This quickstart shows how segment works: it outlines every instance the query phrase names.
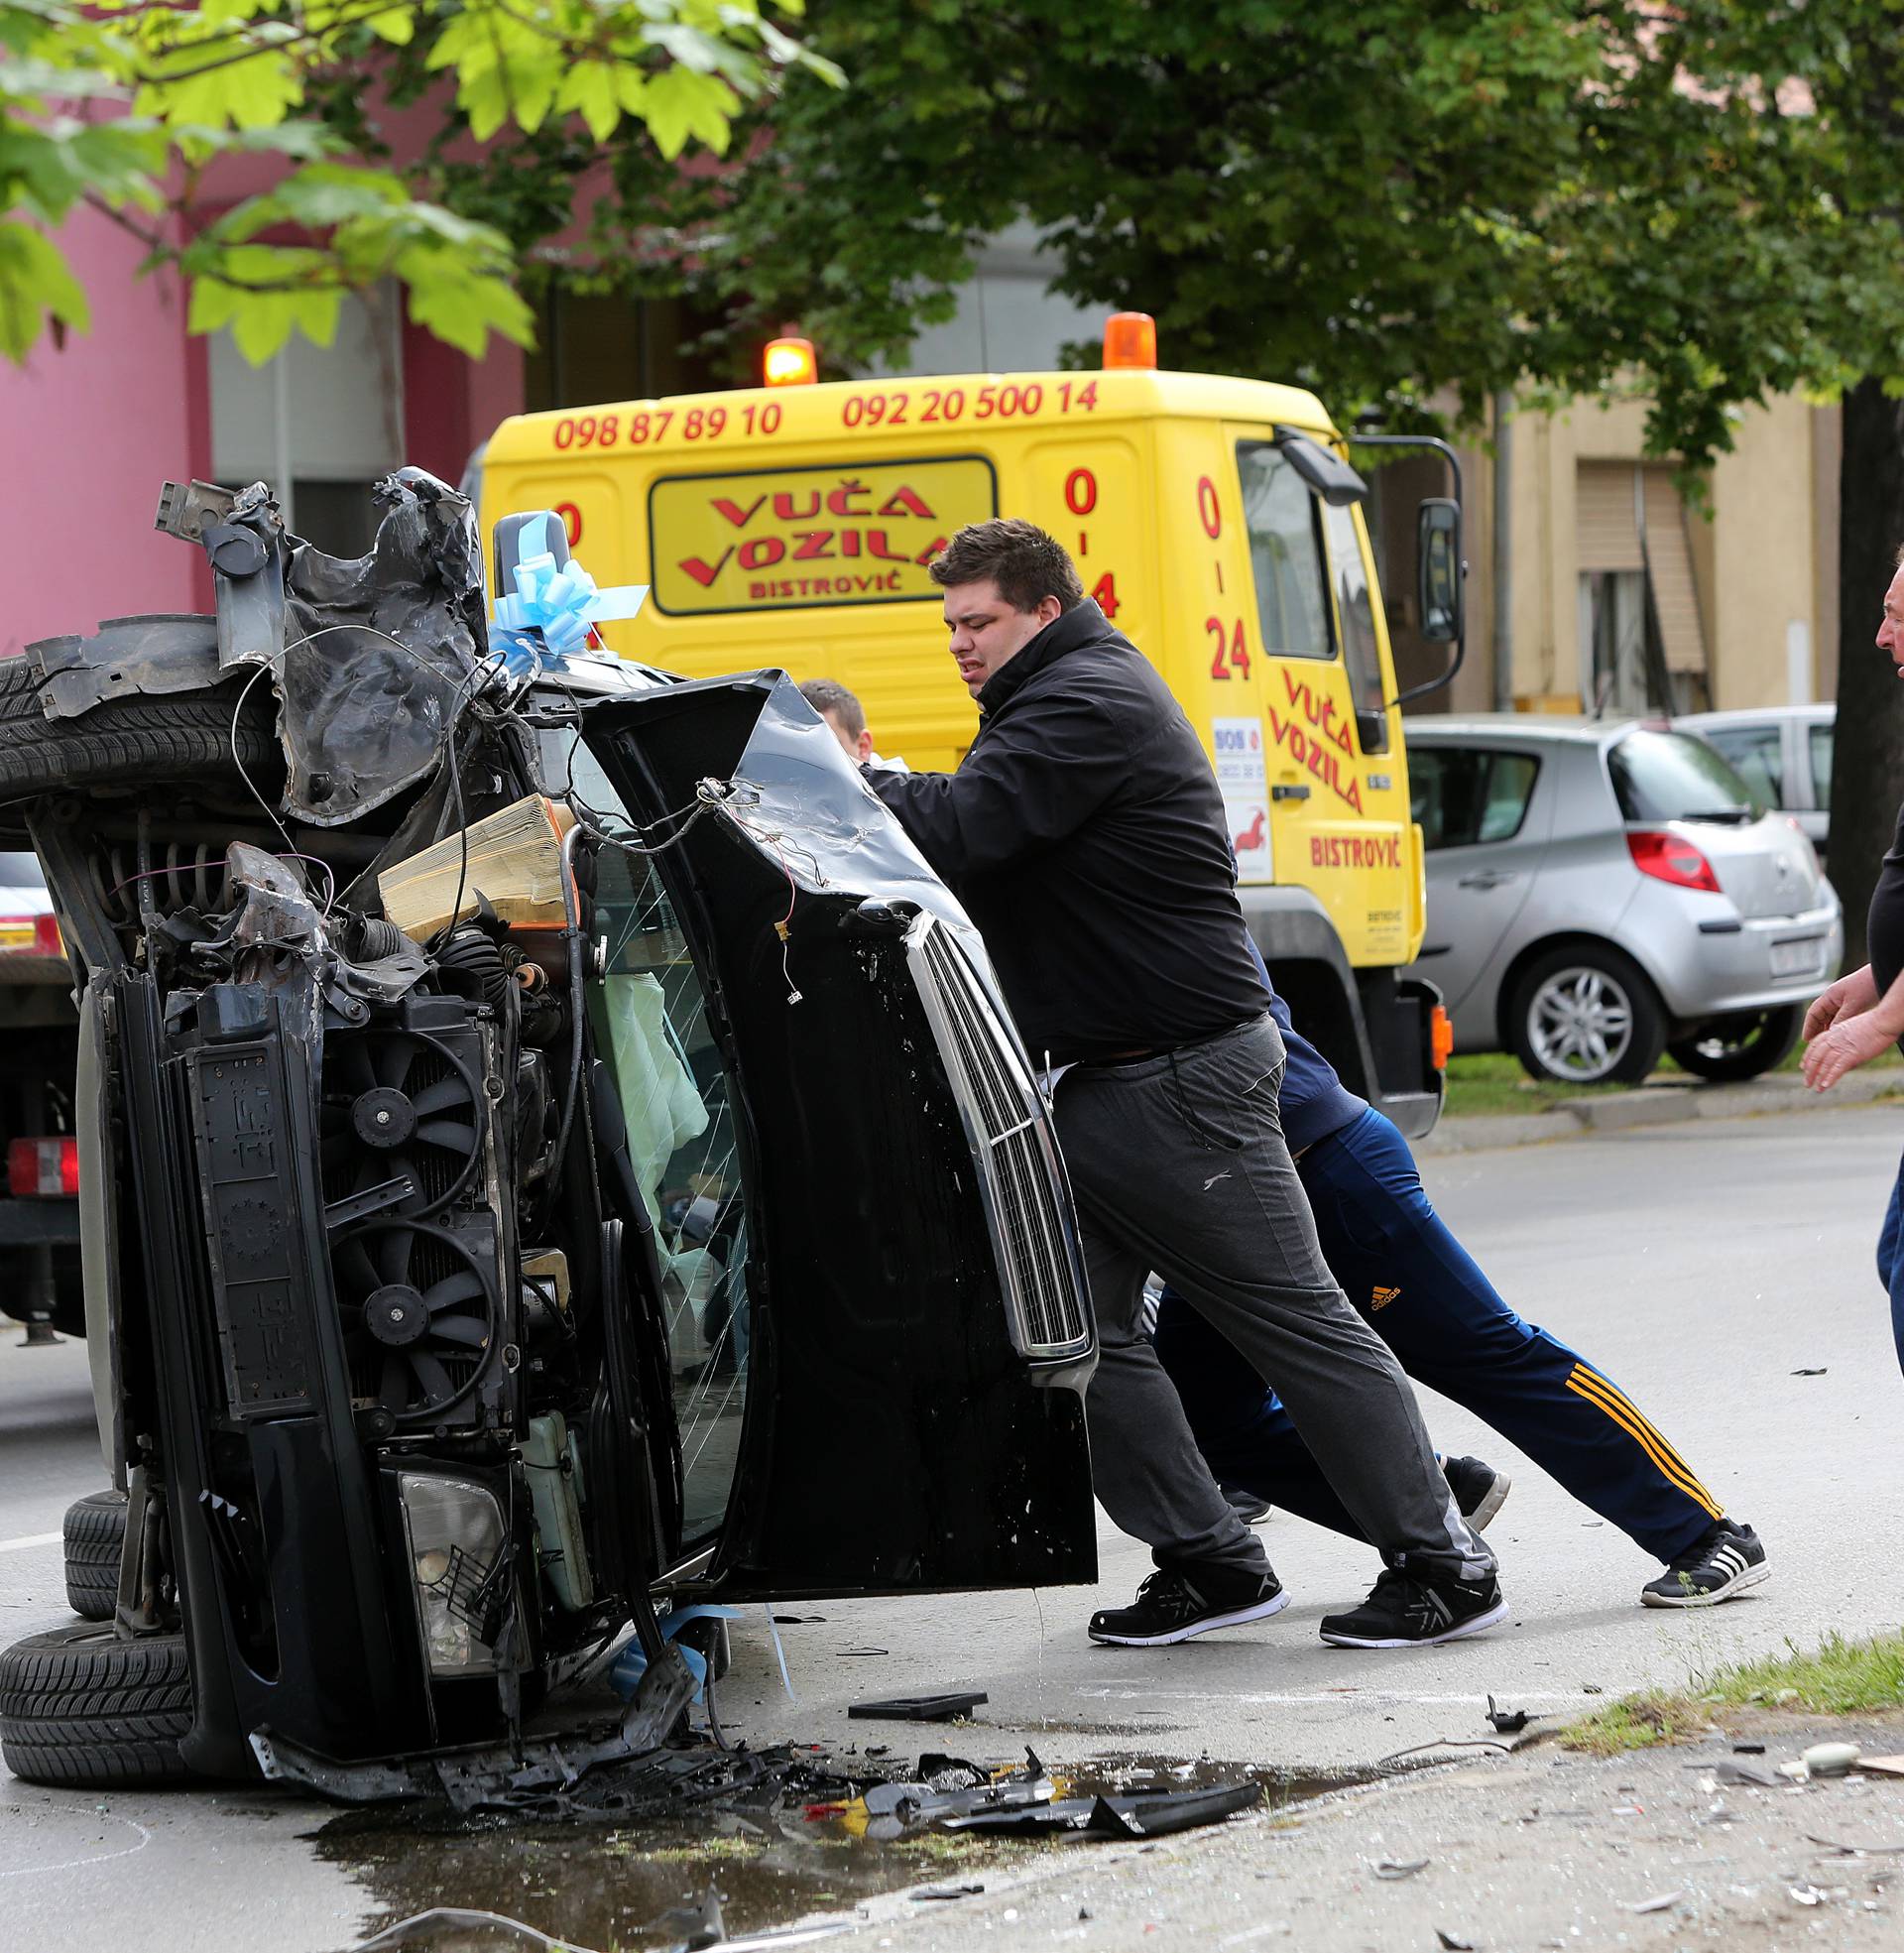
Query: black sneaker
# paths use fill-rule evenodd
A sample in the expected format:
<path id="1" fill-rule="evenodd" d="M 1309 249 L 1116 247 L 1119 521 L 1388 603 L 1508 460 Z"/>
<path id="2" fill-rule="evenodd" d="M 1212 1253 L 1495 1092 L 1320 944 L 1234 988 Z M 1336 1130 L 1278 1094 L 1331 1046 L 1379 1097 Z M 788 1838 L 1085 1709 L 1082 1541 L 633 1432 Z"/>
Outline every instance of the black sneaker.
<path id="1" fill-rule="evenodd" d="M 1245 1525 L 1251 1525 L 1268 1518 L 1272 1510 L 1271 1502 L 1239 1486 L 1224 1484 L 1219 1486 L 1219 1490 Z"/>
<path id="2" fill-rule="evenodd" d="M 1332 1645 L 1377 1648 L 1437 1645 L 1482 1632 L 1503 1620 L 1508 1612 L 1495 1579 L 1469 1582 L 1416 1574 L 1402 1567 L 1383 1571 L 1366 1602 L 1349 1613 L 1325 1617 L 1319 1626 L 1322 1639 Z"/>
<path id="3" fill-rule="evenodd" d="M 1442 1469 L 1455 1495 L 1458 1508 L 1462 1516 L 1476 1531 L 1484 1530 L 1500 1510 L 1511 1488 L 1509 1476 L 1477 1458 L 1466 1456 L 1442 1456 Z"/>
<path id="4" fill-rule="evenodd" d="M 1205 1565 L 1192 1573 L 1183 1569 L 1159 1569 L 1143 1581 L 1132 1606 L 1094 1613 L 1087 1630 L 1092 1640 L 1104 1644 L 1136 1647 L 1165 1646 L 1182 1642 L 1211 1631 L 1264 1619 L 1282 1610 L 1288 1599 L 1272 1572 L 1256 1576 Z"/>
<path id="5" fill-rule="evenodd" d="M 1766 1552 L 1753 1529 L 1723 1518 L 1694 1545 L 1671 1562 L 1663 1574 L 1642 1588 L 1641 1603 L 1649 1607 L 1692 1608 L 1716 1605 L 1763 1582 L 1770 1575 Z"/>

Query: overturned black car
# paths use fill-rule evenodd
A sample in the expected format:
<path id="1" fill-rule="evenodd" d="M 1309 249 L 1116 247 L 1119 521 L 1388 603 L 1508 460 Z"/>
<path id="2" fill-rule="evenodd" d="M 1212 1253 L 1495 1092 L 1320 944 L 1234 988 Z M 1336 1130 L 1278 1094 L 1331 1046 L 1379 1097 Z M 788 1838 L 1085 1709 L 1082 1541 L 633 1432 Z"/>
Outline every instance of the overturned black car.
<path id="1" fill-rule="evenodd" d="M 386 509 L 372 555 L 341 561 L 285 533 L 267 490 L 167 489 L 159 524 L 209 555 L 217 615 L 123 618 L 0 668 L 0 825 L 39 852 L 72 961 L 81 1021 L 77 1102 L 86 1320 L 103 1446 L 126 1505 L 109 1618 L 33 1637 L 0 1654 L 0 1743 L 14 1772 L 40 1782 L 112 1783 L 267 1773 L 356 1797 L 430 1787 L 532 1788 L 662 1740 L 686 1701 L 687 1673 L 656 1628 L 654 1602 L 1056 1584 L 1095 1577 L 1094 1526 L 1081 1396 L 1095 1353 L 1067 1191 L 1044 1106 L 970 925 L 789 682 L 773 671 L 696 684 L 489 625 L 470 506 L 434 479 L 408 470 L 379 485 Z M 626 1720 L 593 1738 L 560 1728 L 548 1696 L 634 1622 L 651 1666 Z M 536 546 L 565 560 L 557 526 L 533 516 L 502 525 L 498 583 Z"/>

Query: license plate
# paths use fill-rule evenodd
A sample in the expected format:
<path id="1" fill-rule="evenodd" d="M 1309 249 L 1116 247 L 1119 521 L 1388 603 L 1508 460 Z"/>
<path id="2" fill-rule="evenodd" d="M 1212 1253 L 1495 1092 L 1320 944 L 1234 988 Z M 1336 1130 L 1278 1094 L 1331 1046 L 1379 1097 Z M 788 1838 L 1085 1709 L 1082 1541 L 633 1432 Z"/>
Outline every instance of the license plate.
<path id="1" fill-rule="evenodd" d="M 1821 974 L 1824 966 L 1824 943 L 1822 937 L 1773 943 L 1770 948 L 1770 972 L 1773 977 L 1786 977 Z"/>

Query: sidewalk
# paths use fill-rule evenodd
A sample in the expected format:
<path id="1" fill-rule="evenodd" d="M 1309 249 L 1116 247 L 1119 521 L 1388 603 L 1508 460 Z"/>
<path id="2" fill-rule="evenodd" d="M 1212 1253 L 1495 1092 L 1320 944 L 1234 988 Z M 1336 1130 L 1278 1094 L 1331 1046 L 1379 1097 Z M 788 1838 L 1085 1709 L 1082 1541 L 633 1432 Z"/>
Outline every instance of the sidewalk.
<path id="1" fill-rule="evenodd" d="M 1598 1093 L 1565 1100 L 1537 1113 L 1444 1117 L 1430 1136 L 1410 1143 L 1418 1155 L 1456 1154 L 1528 1145 L 1699 1119 L 1731 1119 L 1772 1113 L 1826 1111 L 1904 1095 L 1904 1071 L 1887 1068 L 1849 1074 L 1828 1093 L 1813 1093 L 1796 1072 L 1775 1072 L 1741 1084 L 1716 1084 L 1694 1081 L 1650 1084 L 1627 1091 Z"/>
<path id="2" fill-rule="evenodd" d="M 1713 1767 L 1736 1764 L 1770 1771 L 1814 1741 L 1847 1735 L 1872 1756 L 1904 1749 L 1904 1729 L 1892 1724 L 1763 1716 L 1750 1726 L 1765 1754 L 1734 1756 L 1730 1736 L 1594 1761 L 1544 1742 L 1491 1762 L 1396 1778 L 1149 1847 L 1076 1848 L 1018 1871 L 983 1870 L 984 1892 L 953 1904 L 924 1904 L 899 1896 L 877 1901 L 840 1947 L 867 1945 L 896 1953 L 961 1953 L 983 1947 L 1176 1948 L 1299 1947 L 1305 1953 L 1477 1949 L 1774 1949 L 1816 1944 L 1850 1953 L 1900 1944 L 1898 1881 L 1904 1878 L 1904 1781 L 1853 1776 L 1764 1787 L 1721 1781 Z"/>

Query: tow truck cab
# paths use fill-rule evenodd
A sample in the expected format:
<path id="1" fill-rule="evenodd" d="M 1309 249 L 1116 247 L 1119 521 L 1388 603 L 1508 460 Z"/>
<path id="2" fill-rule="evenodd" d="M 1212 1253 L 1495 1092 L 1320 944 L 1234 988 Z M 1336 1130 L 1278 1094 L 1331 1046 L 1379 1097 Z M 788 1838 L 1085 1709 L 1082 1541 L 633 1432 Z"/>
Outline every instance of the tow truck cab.
<path id="1" fill-rule="evenodd" d="M 842 681 L 861 697 L 879 750 L 930 771 L 955 768 L 975 734 L 977 712 L 956 675 L 928 564 L 959 526 L 1003 514 L 1026 516 L 1064 542 L 1103 612 L 1154 662 L 1204 739 L 1226 801 L 1246 917 L 1297 1021 L 1356 1089 L 1418 1137 L 1438 1118 L 1449 1030 L 1433 986 L 1400 973 L 1420 948 L 1425 903 L 1421 833 L 1411 819 L 1404 734 L 1387 627 L 1361 502 L 1366 490 L 1322 405 L 1308 392 L 1254 381 L 1157 370 L 1142 314 L 1118 314 L 1107 334 L 1107 370 L 813 383 L 810 347 L 783 340 L 769 349 L 767 387 L 515 417 L 498 427 L 479 462 L 485 531 L 512 512 L 556 509 L 572 549 L 600 583 L 653 586 L 638 617 L 600 628 L 620 656 L 698 678 L 764 665 Z M 1423 635 L 1460 646 L 1459 500 L 1422 504 L 1419 578 Z"/>

